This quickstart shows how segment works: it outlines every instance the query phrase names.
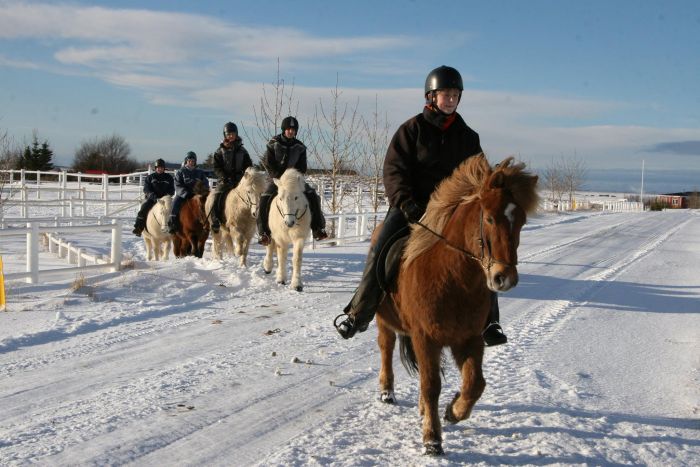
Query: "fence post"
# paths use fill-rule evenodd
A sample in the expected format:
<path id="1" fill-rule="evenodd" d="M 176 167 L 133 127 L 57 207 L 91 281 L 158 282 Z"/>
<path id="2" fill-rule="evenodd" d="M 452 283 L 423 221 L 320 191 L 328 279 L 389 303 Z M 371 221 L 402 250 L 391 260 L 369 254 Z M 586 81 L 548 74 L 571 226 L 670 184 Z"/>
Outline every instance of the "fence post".
<path id="1" fill-rule="evenodd" d="M 343 243 L 345 224 L 345 216 L 342 211 L 343 210 L 339 210 L 338 225 L 338 227 L 336 233 L 337 245 L 342 245 Z"/>
<path id="2" fill-rule="evenodd" d="M 39 282 L 38 274 L 39 270 L 38 245 L 38 223 L 33 223 L 31 222 L 26 224 L 28 229 L 27 236 L 27 245 L 26 272 L 30 272 L 30 276 L 26 280 L 28 283 L 35 284 Z"/>
<path id="3" fill-rule="evenodd" d="M 105 201 L 104 206 L 104 211 L 103 215 L 106 216 L 108 215 L 108 203 L 106 202 L 108 199 L 108 182 L 109 182 L 107 174 L 103 174 L 103 178 L 102 182 L 103 186 L 103 190 L 102 197 L 103 201 Z"/>
<path id="4" fill-rule="evenodd" d="M 41 199 L 41 183 L 40 179 L 41 177 L 41 173 L 42 172 L 38 171 L 36 173 L 36 180 L 37 190 L 36 199 L 39 200 Z"/>
<path id="5" fill-rule="evenodd" d="M 112 222 L 113 226 L 112 231 L 111 260 L 113 264 L 112 272 L 116 272 L 121 269 L 122 255 L 121 235 L 122 231 L 121 222 L 115 218 Z"/>
<path id="6" fill-rule="evenodd" d="M 21 199 L 22 203 L 21 214 L 23 218 L 27 218 L 27 188 L 23 181 L 23 183 L 21 187 Z M 24 178 L 24 169 L 22 169 L 22 178 Z"/>
<path id="7" fill-rule="evenodd" d="M 86 265 L 86 261 L 84 256 L 83 255 L 83 249 L 81 248 L 80 247 L 77 251 L 78 266 L 81 267 L 85 267 Z"/>

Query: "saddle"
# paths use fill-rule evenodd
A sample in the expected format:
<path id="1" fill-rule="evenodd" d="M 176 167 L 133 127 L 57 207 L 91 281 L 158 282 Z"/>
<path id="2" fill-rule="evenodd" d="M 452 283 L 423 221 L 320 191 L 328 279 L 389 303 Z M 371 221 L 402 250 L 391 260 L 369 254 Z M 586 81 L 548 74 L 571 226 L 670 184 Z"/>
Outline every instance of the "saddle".
<path id="1" fill-rule="evenodd" d="M 391 243 L 380 252 L 377 261 L 377 266 L 376 270 L 378 283 L 384 292 L 390 292 L 395 291 L 396 285 L 396 281 L 401 263 L 401 258 L 403 254 L 406 243 L 409 237 L 403 236 Z"/>

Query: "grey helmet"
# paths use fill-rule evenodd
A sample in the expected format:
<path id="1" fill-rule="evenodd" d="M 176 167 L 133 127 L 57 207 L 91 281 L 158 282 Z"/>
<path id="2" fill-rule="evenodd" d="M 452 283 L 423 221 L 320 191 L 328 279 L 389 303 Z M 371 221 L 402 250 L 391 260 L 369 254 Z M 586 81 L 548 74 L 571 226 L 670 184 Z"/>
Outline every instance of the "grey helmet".
<path id="1" fill-rule="evenodd" d="M 197 156 L 195 152 L 191 151 L 189 151 L 186 155 L 185 159 L 184 160 L 185 164 L 188 160 L 194 160 L 196 164 L 197 160 Z"/>
<path id="2" fill-rule="evenodd" d="M 165 168 L 165 161 L 161 158 L 160 158 L 155 161 L 154 168 L 162 167 Z"/>

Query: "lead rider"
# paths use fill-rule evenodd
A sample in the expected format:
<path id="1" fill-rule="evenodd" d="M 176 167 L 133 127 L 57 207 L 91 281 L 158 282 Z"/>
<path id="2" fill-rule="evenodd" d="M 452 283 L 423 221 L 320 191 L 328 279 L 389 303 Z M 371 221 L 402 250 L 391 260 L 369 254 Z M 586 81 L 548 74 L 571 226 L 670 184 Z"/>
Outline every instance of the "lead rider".
<path id="1" fill-rule="evenodd" d="M 463 91 L 462 77 L 456 69 L 448 66 L 440 66 L 429 73 L 425 81 L 424 94 L 426 102 L 422 112 L 401 125 L 394 135 L 389 145 L 383 166 L 383 182 L 390 206 L 375 244 L 370 249 L 361 281 L 353 297 L 343 312 L 348 316 L 336 326 L 341 336 L 346 339 L 366 330 L 374 315 L 384 295 L 377 278 L 377 260 L 382 250 L 391 246 L 398 238 L 408 235 L 410 230 L 408 225 L 420 221 L 432 193 L 441 181 L 451 175 L 455 168 L 468 158 L 482 152 L 478 134 L 468 126 L 456 111 Z M 507 339 L 498 322 L 499 311 L 496 293 L 492 293 L 491 309 L 488 323 L 483 333 L 485 344 L 491 346 L 506 343 Z"/>

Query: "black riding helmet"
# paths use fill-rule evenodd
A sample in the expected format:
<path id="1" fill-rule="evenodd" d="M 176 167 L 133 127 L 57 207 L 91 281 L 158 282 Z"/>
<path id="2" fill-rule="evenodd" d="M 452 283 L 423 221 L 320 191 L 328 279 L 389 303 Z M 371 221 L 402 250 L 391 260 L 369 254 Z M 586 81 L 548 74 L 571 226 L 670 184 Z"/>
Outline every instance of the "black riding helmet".
<path id="1" fill-rule="evenodd" d="M 230 133 L 234 133 L 238 134 L 238 130 L 236 124 L 232 122 L 228 122 L 224 125 L 223 130 L 223 135 L 225 136 Z"/>
<path id="2" fill-rule="evenodd" d="M 161 167 L 165 168 L 165 161 L 161 158 L 160 158 L 156 160 L 154 166 L 156 168 Z"/>
<path id="3" fill-rule="evenodd" d="M 186 156 L 184 160 L 186 162 L 189 160 L 194 160 L 196 164 L 197 160 L 197 155 L 193 151 L 189 151 L 186 155 Z"/>
<path id="4" fill-rule="evenodd" d="M 455 68 L 443 65 L 431 71 L 426 78 L 424 90 L 424 95 L 428 101 L 433 102 L 434 96 L 434 92 L 441 89 L 458 89 L 460 92 L 460 101 L 463 88 L 463 81 L 461 75 Z"/>
<path id="5" fill-rule="evenodd" d="M 295 117 L 291 116 L 288 116 L 282 120 L 281 126 L 281 130 L 284 132 L 287 129 L 294 129 L 298 131 L 299 127 L 299 125 L 298 121 Z"/>

